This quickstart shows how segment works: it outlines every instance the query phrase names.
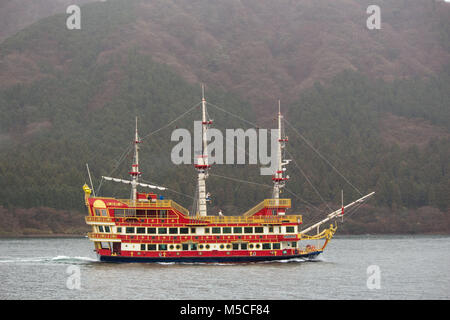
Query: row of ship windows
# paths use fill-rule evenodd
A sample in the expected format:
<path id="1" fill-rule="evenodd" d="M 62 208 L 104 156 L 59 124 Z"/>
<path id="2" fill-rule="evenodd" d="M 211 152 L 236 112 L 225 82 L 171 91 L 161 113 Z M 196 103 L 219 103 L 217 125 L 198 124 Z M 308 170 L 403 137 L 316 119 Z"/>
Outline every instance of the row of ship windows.
<path id="1" fill-rule="evenodd" d="M 125 234 L 170 234 L 174 235 L 183 234 L 196 234 L 196 228 L 174 228 L 136 227 L 124 227 Z M 264 227 L 213 227 L 211 228 L 204 228 L 204 234 L 243 234 L 264 233 Z M 98 231 L 104 233 L 102 232 L 110 233 L 111 231 L 110 226 L 102 226 L 98 226 Z M 285 226 L 286 233 L 295 233 L 295 226 Z M 272 227 L 268 227 L 268 233 L 274 233 L 274 227 L 270 226 Z M 122 233 L 122 227 L 117 227 L 117 233 Z"/>
<path id="2" fill-rule="evenodd" d="M 184 244 L 141 244 L 140 248 L 142 252 L 143 251 L 154 251 L 181 250 L 185 251 L 194 250 L 208 250 L 212 247 L 208 244 L 198 244 L 194 243 L 188 244 Z M 234 243 L 232 244 L 222 244 L 218 247 L 222 250 L 226 249 L 231 250 L 251 250 L 255 249 L 272 250 L 276 250 L 281 249 L 281 243 Z M 291 246 L 293 248 L 297 247 L 297 243 L 292 241 Z"/>
<path id="3" fill-rule="evenodd" d="M 170 212 L 168 214 L 167 210 L 154 210 L 128 209 L 109 209 L 113 212 L 115 217 L 136 217 L 159 218 L 163 218 L 161 219 L 167 218 L 170 216 L 176 217 L 177 216 Z M 104 217 L 108 216 L 107 209 L 101 209 L 95 208 L 94 211 L 95 216 L 104 216 Z"/>

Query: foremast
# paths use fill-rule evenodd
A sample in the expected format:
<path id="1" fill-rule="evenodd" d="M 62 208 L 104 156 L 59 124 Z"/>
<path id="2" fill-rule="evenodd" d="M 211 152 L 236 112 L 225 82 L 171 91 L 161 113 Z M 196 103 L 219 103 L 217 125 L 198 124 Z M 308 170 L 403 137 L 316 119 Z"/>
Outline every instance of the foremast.
<path id="1" fill-rule="evenodd" d="M 203 216 L 207 216 L 207 201 L 209 201 L 209 197 L 206 191 L 206 180 L 208 177 L 208 171 L 210 167 L 208 160 L 207 135 L 207 131 L 212 122 L 207 116 L 206 105 L 206 101 L 204 93 L 204 87 L 202 84 L 202 139 L 201 150 L 200 155 L 197 156 L 197 163 L 194 165 L 198 172 L 198 196 L 197 215 Z"/>
<path id="2" fill-rule="evenodd" d="M 278 115 L 277 119 L 278 123 L 277 136 L 277 166 L 276 171 L 272 178 L 274 184 L 273 191 L 273 199 L 280 199 L 281 188 L 285 187 L 286 182 L 290 177 L 284 174 L 287 169 L 283 167 L 288 164 L 290 160 L 283 160 L 283 150 L 285 147 L 285 143 L 288 142 L 288 138 L 284 134 L 282 125 L 282 121 L 283 115 L 282 117 L 281 110 L 280 101 L 278 101 Z M 280 216 L 284 214 L 284 212 L 279 212 Z"/>

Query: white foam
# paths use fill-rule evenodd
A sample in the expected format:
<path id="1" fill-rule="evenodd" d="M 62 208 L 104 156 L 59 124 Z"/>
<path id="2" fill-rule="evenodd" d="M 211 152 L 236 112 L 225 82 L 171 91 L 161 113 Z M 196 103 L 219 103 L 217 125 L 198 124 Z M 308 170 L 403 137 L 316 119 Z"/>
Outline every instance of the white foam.
<path id="1" fill-rule="evenodd" d="M 9 258 L 4 260 L 0 257 L 0 263 L 46 263 L 50 262 L 73 263 L 86 263 L 95 262 L 99 261 L 96 258 L 76 256 L 75 257 L 65 256 L 58 256 L 54 257 L 21 257 L 15 258 L 7 257 Z"/>

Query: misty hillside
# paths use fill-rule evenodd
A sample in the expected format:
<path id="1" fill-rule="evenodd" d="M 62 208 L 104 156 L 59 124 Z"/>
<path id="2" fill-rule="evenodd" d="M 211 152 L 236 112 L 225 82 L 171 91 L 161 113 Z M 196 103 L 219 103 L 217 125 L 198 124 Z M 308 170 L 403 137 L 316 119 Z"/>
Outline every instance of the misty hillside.
<path id="1" fill-rule="evenodd" d="M 109 1 L 82 5 L 82 30 L 66 30 L 66 14 L 60 14 L 42 19 L 0 43 L 0 203 L 2 216 L 9 221 L 0 232 L 40 230 L 57 233 L 64 232 L 64 221 L 73 221 L 66 211 L 83 212 L 81 187 L 87 179 L 85 164 L 89 163 L 97 187 L 101 175 L 127 176 L 130 158 L 127 152 L 133 132 L 134 116 L 139 115 L 142 137 L 160 128 L 185 112 L 200 101 L 200 82 L 207 83 L 207 100 L 263 128 L 274 128 L 273 115 L 279 97 L 291 127 L 285 128 L 290 138 L 288 148 L 297 161 L 289 166 L 291 180 L 288 185 L 298 210 L 304 212 L 306 221 L 323 215 L 327 207 L 339 203 L 340 190 L 344 189 L 347 200 L 359 194 L 296 136 L 299 131 L 344 174 L 361 192 L 376 191 L 377 195 L 359 218 L 349 222 L 348 232 L 449 232 L 450 156 L 450 52 L 448 46 L 450 6 L 441 2 L 423 1 L 378 1 L 382 11 L 382 30 L 367 30 L 366 25 L 368 1 L 317 2 L 313 1 L 231 1 L 215 3 L 210 1 Z M 191 166 L 174 166 L 170 160 L 170 133 L 177 127 L 192 129 L 192 120 L 201 118 L 198 109 L 145 140 L 142 149 L 144 179 L 167 186 L 180 193 L 167 195 L 191 209 L 195 185 L 195 172 Z M 270 194 L 270 188 L 241 184 L 211 176 L 206 183 L 213 196 L 212 212 L 222 209 L 229 214 L 239 214 Z M 270 177 L 260 176 L 258 166 L 214 166 L 213 173 L 271 185 Z M 248 124 L 211 107 L 209 111 L 217 128 L 249 128 Z M 128 188 L 102 184 L 101 194 L 128 197 Z M 41 207 L 63 210 L 59 225 L 52 227 Z M 320 192 L 320 197 L 309 184 L 309 179 Z M 40 222 L 28 227 L 27 220 Z M 17 216 L 28 217 L 17 222 Z"/>
<path id="2" fill-rule="evenodd" d="M 0 42 L 32 24 L 43 18 L 59 13 L 65 13 L 68 6 L 74 4 L 79 5 L 90 2 L 94 2 L 94 0 L 2 0 L 0 3 Z"/>

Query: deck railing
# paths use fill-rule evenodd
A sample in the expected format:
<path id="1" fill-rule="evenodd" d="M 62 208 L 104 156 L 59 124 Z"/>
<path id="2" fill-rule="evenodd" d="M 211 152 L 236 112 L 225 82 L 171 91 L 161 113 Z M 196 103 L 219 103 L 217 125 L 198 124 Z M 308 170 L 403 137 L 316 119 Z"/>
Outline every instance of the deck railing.
<path id="1" fill-rule="evenodd" d="M 91 232 L 86 234 L 91 240 L 92 238 L 99 239 L 120 239 L 118 235 L 117 234 L 107 233 L 95 233 Z"/>
<path id="2" fill-rule="evenodd" d="M 264 208 L 280 208 L 278 207 L 285 208 L 290 208 L 291 206 L 291 199 L 265 199 L 265 200 L 261 202 L 243 214 L 246 217 L 251 216 Z"/>
<path id="3" fill-rule="evenodd" d="M 91 216 L 90 216 L 85 216 L 85 220 L 87 223 L 90 222 L 107 223 L 114 223 L 114 218 L 110 217 Z"/>
<path id="4" fill-rule="evenodd" d="M 144 201 L 122 200 L 118 200 L 122 203 L 127 205 L 128 207 L 133 208 L 163 208 L 170 209 L 172 208 L 187 216 L 188 214 L 189 216 L 189 211 L 185 208 L 174 201 L 172 200 L 156 200 Z"/>
<path id="5" fill-rule="evenodd" d="M 135 208 L 154 208 L 173 209 L 183 214 L 186 218 L 190 218 L 189 224 L 197 225 L 210 223 L 219 224 L 224 224 L 245 223 L 250 224 L 254 223 L 275 224 L 279 224 L 283 222 L 292 223 L 301 223 L 302 219 L 302 215 L 284 215 L 262 216 L 252 216 L 256 213 L 264 208 L 291 208 L 291 199 L 266 199 L 246 212 L 241 216 L 189 216 L 189 211 L 174 201 L 172 200 L 159 200 L 140 202 L 142 201 L 122 200 L 118 200 L 122 203 L 126 204 L 130 209 Z M 113 223 L 115 218 L 110 217 L 90 216 L 85 217 L 86 222 Z M 139 215 L 126 216 L 126 218 L 162 218 L 159 217 L 143 215 L 137 214 Z M 172 219 L 168 216 L 163 219 Z"/>
<path id="6" fill-rule="evenodd" d="M 233 224 L 238 223 L 245 224 L 252 224 L 256 223 L 269 224 L 293 223 L 302 223 L 302 215 L 278 215 L 276 216 L 252 216 L 248 217 L 244 216 L 199 216 L 191 219 L 191 224 L 203 224 L 207 223 L 218 224 Z"/>

